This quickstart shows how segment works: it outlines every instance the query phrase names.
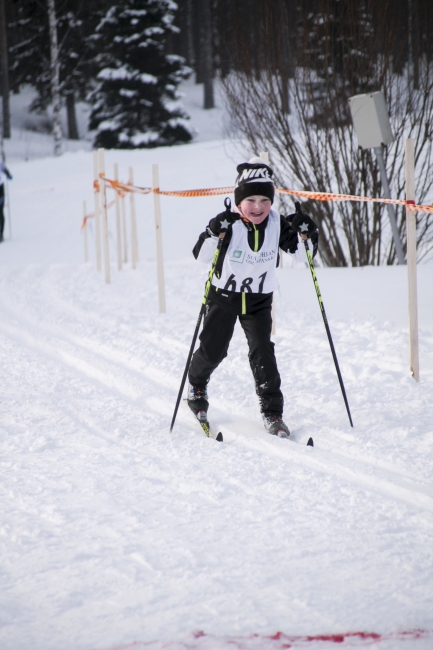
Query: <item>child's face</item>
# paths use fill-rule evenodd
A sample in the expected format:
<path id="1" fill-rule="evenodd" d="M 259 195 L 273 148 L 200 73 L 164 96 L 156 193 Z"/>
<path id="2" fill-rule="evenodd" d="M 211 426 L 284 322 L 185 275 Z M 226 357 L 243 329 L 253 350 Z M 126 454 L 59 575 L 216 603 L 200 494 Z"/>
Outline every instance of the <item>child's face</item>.
<path id="1" fill-rule="evenodd" d="M 271 200 L 264 196 L 258 195 L 254 195 L 248 197 L 241 202 L 238 207 L 244 217 L 256 225 L 261 224 L 269 214 L 271 209 Z"/>

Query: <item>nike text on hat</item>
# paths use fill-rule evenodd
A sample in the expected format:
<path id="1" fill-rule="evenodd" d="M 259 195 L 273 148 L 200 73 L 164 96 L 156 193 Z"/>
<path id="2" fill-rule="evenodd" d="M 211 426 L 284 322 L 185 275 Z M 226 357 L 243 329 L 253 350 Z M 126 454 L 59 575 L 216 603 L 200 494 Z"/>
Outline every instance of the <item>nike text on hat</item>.
<path id="1" fill-rule="evenodd" d="M 256 195 L 265 196 L 273 202 L 274 198 L 275 190 L 273 179 L 273 171 L 261 158 L 255 157 L 248 162 L 241 163 L 237 167 L 238 176 L 236 177 L 234 196 L 236 205 L 240 205 L 241 201 L 250 196 Z"/>

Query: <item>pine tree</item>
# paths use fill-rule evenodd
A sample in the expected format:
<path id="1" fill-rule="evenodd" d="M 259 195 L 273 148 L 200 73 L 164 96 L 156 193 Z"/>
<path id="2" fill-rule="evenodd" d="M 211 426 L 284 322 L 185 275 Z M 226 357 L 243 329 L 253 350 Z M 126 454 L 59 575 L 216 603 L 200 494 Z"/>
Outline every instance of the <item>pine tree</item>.
<path id="1" fill-rule="evenodd" d="M 97 129 L 94 146 L 110 148 L 130 148 L 153 147 L 188 142 L 193 137 L 185 124 L 187 117 L 177 103 L 178 98 L 177 87 L 180 81 L 188 77 L 190 73 L 182 58 L 176 55 L 165 54 L 165 44 L 170 34 L 178 30 L 173 24 L 175 5 L 171 0 L 127 0 L 111 7 L 98 27 L 94 39 L 96 48 L 99 53 L 96 59 L 99 69 L 96 87 L 91 97 L 93 108 L 90 119 L 90 129 Z"/>

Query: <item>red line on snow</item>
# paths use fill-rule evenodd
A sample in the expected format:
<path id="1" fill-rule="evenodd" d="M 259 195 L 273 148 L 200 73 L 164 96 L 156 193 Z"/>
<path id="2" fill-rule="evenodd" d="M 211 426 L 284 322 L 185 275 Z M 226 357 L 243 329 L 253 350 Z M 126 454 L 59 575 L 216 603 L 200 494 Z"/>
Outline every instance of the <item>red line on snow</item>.
<path id="1" fill-rule="evenodd" d="M 192 632 L 186 639 L 177 641 L 155 641 L 141 642 L 137 641 L 117 646 L 112 646 L 109 650 L 139 650 L 147 648 L 151 650 L 179 650 L 183 649 L 188 650 L 212 647 L 213 641 L 219 649 L 225 645 L 229 648 L 237 648 L 241 650 L 264 648 L 268 650 L 274 650 L 309 647 L 315 643 L 343 644 L 347 647 L 365 647 L 383 641 L 406 641 L 427 639 L 433 636 L 433 629 L 414 629 L 381 634 L 383 633 L 359 631 L 352 632 L 310 635 L 289 635 L 282 632 L 277 632 L 270 636 L 253 633 L 245 636 L 217 636 L 200 630 Z"/>
<path id="2" fill-rule="evenodd" d="M 319 641 L 333 643 L 343 643 L 352 639 L 364 641 L 372 641 L 376 642 L 390 640 L 410 640 L 426 638 L 432 634 L 433 630 L 410 630 L 408 631 L 403 631 L 387 634 L 381 634 L 374 632 L 364 632 L 364 631 L 340 633 L 299 636 L 292 636 L 279 632 L 270 637 L 261 637 L 283 642 L 282 648 L 289 648 L 296 645 Z"/>

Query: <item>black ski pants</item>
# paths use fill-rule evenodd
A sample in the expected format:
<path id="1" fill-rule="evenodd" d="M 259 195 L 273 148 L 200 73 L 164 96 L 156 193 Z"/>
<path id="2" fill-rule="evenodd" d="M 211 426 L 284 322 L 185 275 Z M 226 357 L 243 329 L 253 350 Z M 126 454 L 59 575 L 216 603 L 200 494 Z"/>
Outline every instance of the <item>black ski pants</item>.
<path id="1" fill-rule="evenodd" d="M 238 317 L 246 336 L 249 348 L 249 360 L 262 413 L 283 413 L 283 396 L 280 388 L 281 382 L 275 358 L 274 344 L 271 340 L 272 319 L 270 306 L 260 308 L 252 313 L 240 315 L 228 312 L 214 302 L 209 301 L 206 307 L 203 328 L 200 337 L 200 346 L 193 355 L 189 371 L 189 380 L 192 385 L 203 387 L 207 385 L 212 373 L 226 356 L 233 333 L 235 324 Z"/>

